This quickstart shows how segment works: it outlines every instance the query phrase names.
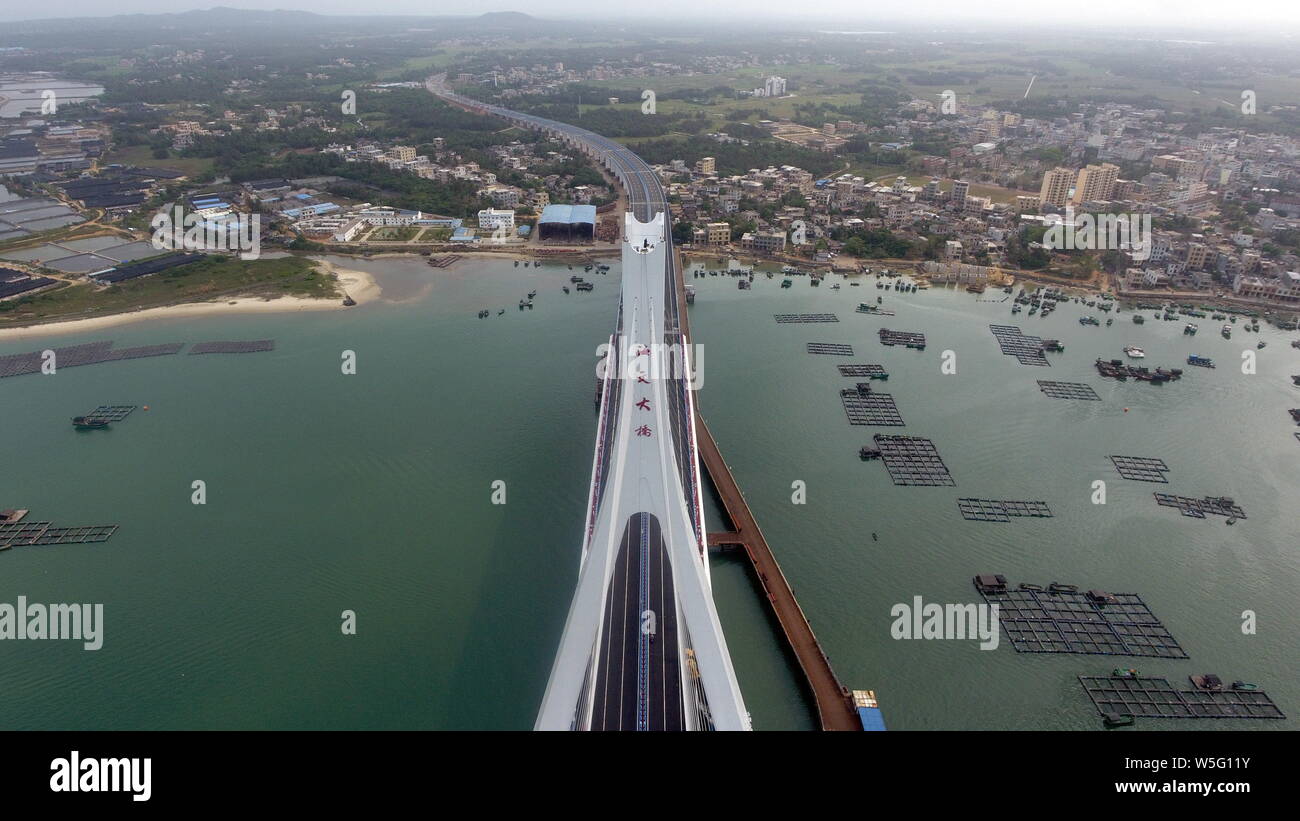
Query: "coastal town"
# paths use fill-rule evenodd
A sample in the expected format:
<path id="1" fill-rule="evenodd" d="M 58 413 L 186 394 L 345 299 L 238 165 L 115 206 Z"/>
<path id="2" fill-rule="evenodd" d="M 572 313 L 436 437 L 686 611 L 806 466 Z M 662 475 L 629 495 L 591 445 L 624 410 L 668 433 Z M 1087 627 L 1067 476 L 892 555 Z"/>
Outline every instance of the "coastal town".
<path id="1" fill-rule="evenodd" d="M 12 694 L 0 716 L 13 729 L 1053 731 L 1084 739 L 1182 723 L 1200 731 L 1288 728 L 1300 699 L 1295 659 L 1294 449 L 1300 441 L 1300 84 L 1288 33 L 1103 22 L 1065 36 L 1011 20 L 934 19 L 833 21 L 733 6 L 733 27 L 711 18 L 630 23 L 616 12 L 333 13 L 290 1 L 287 9 L 201 8 L 61 20 L 26 13 L 0 31 L 0 392 L 14 471 L 0 471 L 0 546 L 9 600 L 27 593 L 103 602 L 91 676 L 29 644 L 0 642 Z"/>
<path id="2" fill-rule="evenodd" d="M 788 164 L 746 169 L 721 167 L 714 155 L 653 165 L 668 192 L 676 236 L 686 252 L 768 259 L 819 269 L 857 270 L 871 260 L 887 260 L 937 280 L 981 287 L 1006 275 L 1142 298 L 1218 298 L 1275 310 L 1300 305 L 1300 140 L 1244 126 L 1214 126 L 1193 134 L 1166 109 L 1125 104 L 1082 103 L 1058 116 L 1033 116 L 964 101 L 954 95 L 941 100 L 903 99 L 881 112 L 879 124 L 840 119 L 813 128 L 786 118 L 739 122 L 749 139 L 786 143 L 826 156 L 816 170 Z M 179 204 L 214 227 L 251 214 L 262 216 L 267 243 L 354 253 L 535 250 L 580 239 L 598 250 L 617 246 L 617 194 L 610 182 L 556 143 L 504 140 L 467 156 L 438 135 L 419 147 L 359 136 L 351 142 L 327 142 L 312 150 L 345 163 L 337 174 L 203 184 L 181 169 L 104 162 L 115 146 L 111 121 L 129 113 L 88 96 L 63 117 L 13 111 L 0 138 L 2 168 L 17 191 L 31 191 L 0 213 L 0 257 L 33 279 L 6 285 L 6 300 L 80 276 L 97 277 L 96 263 L 57 245 L 28 254 L 43 239 L 85 232 L 82 222 L 101 225 L 130 244 L 139 241 L 149 209 Z M 215 121 L 175 118 L 165 106 L 153 113 L 153 133 L 183 159 L 201 139 L 210 143 L 289 129 L 339 136 L 324 112 L 294 104 L 283 109 L 223 110 Z M 353 166 L 465 187 L 482 206 L 449 213 L 345 196 L 339 191 Z M 608 80 L 626 75 L 603 65 L 578 74 L 559 66 L 492 70 L 503 101 L 522 96 L 543 101 L 581 80 Z M 1146 216 L 1150 235 L 1096 231 L 1075 245 L 1049 241 L 1053 228 L 1074 231 L 1096 215 Z M 904 173 L 878 175 L 815 172 L 847 158 L 846 145 L 889 157 Z M 735 94 L 761 100 L 786 96 L 787 79 L 771 74 L 760 88 Z M 52 85 L 50 76 L 9 75 L 8 84 Z M 573 205 L 596 205 L 583 227 L 569 222 Z M 648 77 L 684 70 L 682 66 L 640 65 Z M 488 77 L 462 74 L 457 79 L 472 86 Z M 707 139 L 738 142 L 738 137 L 712 132 Z"/>

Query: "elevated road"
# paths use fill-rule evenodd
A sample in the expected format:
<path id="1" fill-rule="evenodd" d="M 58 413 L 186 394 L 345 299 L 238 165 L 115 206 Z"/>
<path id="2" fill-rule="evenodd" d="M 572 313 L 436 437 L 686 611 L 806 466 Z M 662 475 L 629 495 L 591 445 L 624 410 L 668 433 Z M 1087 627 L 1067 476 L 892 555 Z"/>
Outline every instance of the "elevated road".
<path id="1" fill-rule="evenodd" d="M 854 730 L 848 692 L 840 686 L 694 404 L 680 262 L 673 246 L 668 206 L 659 177 L 641 158 L 620 144 L 585 129 L 481 103 L 449 91 L 442 76 L 429 78 L 427 90 L 452 104 L 550 134 L 602 164 L 619 181 L 627 200 L 622 247 L 622 289 L 616 329 L 604 358 L 599 427 L 578 582 L 536 726 L 540 729 L 618 730 L 749 729 L 750 724 L 713 602 L 703 521 L 700 458 L 704 459 L 817 701 L 823 728 Z"/>

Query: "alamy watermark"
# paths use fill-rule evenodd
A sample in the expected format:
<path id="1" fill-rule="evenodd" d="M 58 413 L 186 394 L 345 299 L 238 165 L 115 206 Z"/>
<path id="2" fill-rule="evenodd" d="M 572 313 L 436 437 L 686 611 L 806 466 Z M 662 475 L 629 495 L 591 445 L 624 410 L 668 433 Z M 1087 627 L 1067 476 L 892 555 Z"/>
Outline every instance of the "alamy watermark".
<path id="1" fill-rule="evenodd" d="M 152 244 L 156 250 L 215 251 L 239 252 L 240 259 L 251 260 L 259 258 L 261 242 L 261 218 L 259 214 L 231 214 L 222 218 L 206 217 L 196 212 L 187 213 L 178 204 L 171 212 L 161 211 L 155 214 L 150 223 L 153 229 Z"/>
<path id="2" fill-rule="evenodd" d="M 597 377 L 601 379 L 612 378 L 638 382 L 643 384 L 663 379 L 671 380 L 684 379 L 691 390 L 700 390 L 703 385 L 703 345 L 694 344 L 636 343 L 620 336 L 615 345 L 604 343 L 598 347 Z M 617 364 L 611 367 L 610 354 L 616 354 Z"/>
<path id="3" fill-rule="evenodd" d="M 911 603 L 897 603 L 891 608 L 890 615 L 894 618 L 890 632 L 894 640 L 936 639 L 959 640 L 980 640 L 980 650 L 995 650 L 999 644 L 999 605 L 983 603 L 925 603 L 920 595 L 916 595 Z"/>
<path id="4" fill-rule="evenodd" d="M 0 601 L 0 640 L 67 640 L 82 641 L 84 649 L 92 651 L 99 650 L 103 644 L 103 603 L 89 604 L 69 603 L 29 603 L 26 596 L 19 595 L 16 604 Z"/>
<path id="5" fill-rule="evenodd" d="M 151 796 L 151 758 L 82 758 L 79 751 L 73 749 L 68 756 L 53 759 L 50 764 L 51 775 L 49 783 L 51 792 L 121 792 L 131 794 L 134 802 L 148 801 Z"/>
<path id="6" fill-rule="evenodd" d="M 1054 250 L 1107 250 L 1128 251 L 1135 261 L 1144 261 L 1150 258 L 1152 249 L 1152 219 L 1150 213 L 1106 214 L 1094 214 L 1086 212 L 1076 217 L 1073 208 L 1067 206 L 1064 218 L 1049 227 L 1043 236 L 1043 245 Z"/>

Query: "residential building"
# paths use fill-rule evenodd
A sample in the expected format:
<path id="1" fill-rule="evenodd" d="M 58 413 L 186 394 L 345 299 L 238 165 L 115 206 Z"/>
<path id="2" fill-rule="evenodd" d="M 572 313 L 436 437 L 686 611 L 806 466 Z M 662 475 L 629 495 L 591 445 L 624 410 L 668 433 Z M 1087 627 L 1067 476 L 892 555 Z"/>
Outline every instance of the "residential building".
<path id="1" fill-rule="evenodd" d="M 1069 194 L 1076 177 L 1075 170 L 1063 167 L 1057 167 L 1045 172 L 1040 192 L 1039 200 L 1044 205 L 1050 205 L 1062 208 L 1069 202 Z"/>

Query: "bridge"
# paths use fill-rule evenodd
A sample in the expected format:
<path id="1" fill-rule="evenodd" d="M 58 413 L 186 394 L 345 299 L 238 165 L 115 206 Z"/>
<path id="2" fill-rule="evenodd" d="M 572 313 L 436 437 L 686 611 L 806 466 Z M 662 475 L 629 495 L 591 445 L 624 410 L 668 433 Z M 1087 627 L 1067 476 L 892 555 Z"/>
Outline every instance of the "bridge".
<path id="1" fill-rule="evenodd" d="M 599 421 L 577 585 L 535 727 L 541 730 L 749 730 L 751 726 L 712 597 L 708 553 L 710 542 L 744 545 L 815 697 L 823 729 L 859 729 L 848 691 L 839 683 L 694 405 L 692 363 L 679 262 L 673 247 L 668 205 L 657 173 L 623 145 L 585 129 L 479 102 L 449 91 L 441 74 L 426 81 L 427 90 L 453 105 L 546 133 L 594 159 L 619 181 L 627 200 L 622 243 L 622 287 L 615 329 L 601 359 Z M 702 451 L 736 532 L 720 537 L 704 532 L 700 465 Z"/>

